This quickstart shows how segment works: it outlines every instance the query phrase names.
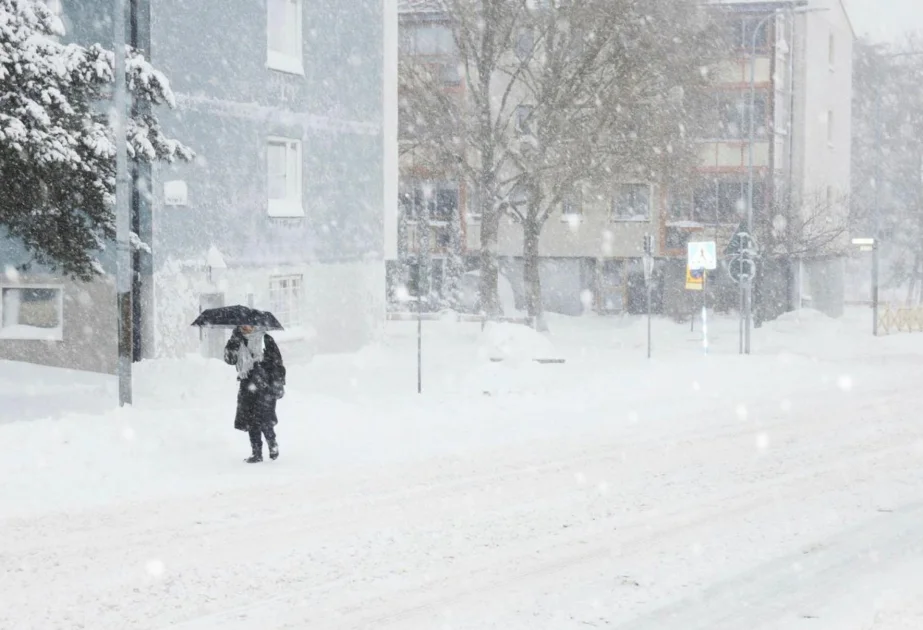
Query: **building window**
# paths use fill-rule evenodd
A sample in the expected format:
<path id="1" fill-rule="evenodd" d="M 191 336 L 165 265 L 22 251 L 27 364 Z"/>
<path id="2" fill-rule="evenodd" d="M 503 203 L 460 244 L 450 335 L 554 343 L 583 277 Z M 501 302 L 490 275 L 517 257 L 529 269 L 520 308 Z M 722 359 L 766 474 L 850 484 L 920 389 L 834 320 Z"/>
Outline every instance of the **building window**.
<path id="1" fill-rule="evenodd" d="M 40 340 L 63 340 L 63 288 L 58 286 L 26 286 L 24 287 L 5 287 L 0 290 L 0 338 L 7 339 Z"/>
<path id="2" fill-rule="evenodd" d="M 270 138 L 267 144 L 267 160 L 269 211 L 269 215 L 275 217 L 304 217 L 304 212 L 302 194 L 302 181 L 301 142 L 294 139 Z"/>
<path id="3" fill-rule="evenodd" d="M 719 115 L 716 139 L 727 140 L 737 140 L 749 138 L 751 116 L 751 111 L 756 113 L 753 120 L 755 137 L 762 139 L 768 137 L 769 107 L 769 95 L 764 92 L 755 92 L 752 103 L 749 92 L 735 92 L 720 92 L 716 98 Z"/>
<path id="4" fill-rule="evenodd" d="M 467 206 L 466 217 L 468 223 L 476 223 L 481 221 L 482 216 L 481 199 L 478 187 L 473 185 L 468 185 L 466 191 L 466 208 Z"/>
<path id="5" fill-rule="evenodd" d="M 731 45 L 740 50 L 748 53 L 755 48 L 755 52 L 766 52 L 769 47 L 769 25 L 772 20 L 766 20 L 764 15 L 746 15 L 744 16 L 731 16 L 729 24 L 729 34 Z"/>
<path id="6" fill-rule="evenodd" d="M 649 221 L 651 217 L 651 204 L 652 198 L 650 185 L 641 183 L 627 183 L 619 185 L 612 202 L 610 219 L 614 221 Z"/>
<path id="7" fill-rule="evenodd" d="M 746 180 L 726 179 L 720 180 L 701 181 L 694 191 L 693 196 L 692 220 L 704 224 L 738 224 L 746 214 L 748 199 L 748 184 Z M 765 189 L 762 182 L 756 181 L 754 185 L 753 203 L 754 214 L 759 215 L 765 207 Z"/>
<path id="8" fill-rule="evenodd" d="M 830 34 L 828 42 L 828 62 L 831 70 L 835 69 L 836 61 L 836 53 L 835 36 L 832 34 Z"/>
<path id="9" fill-rule="evenodd" d="M 534 40 L 534 34 L 532 30 L 523 28 L 519 31 L 516 38 L 515 47 L 516 56 L 523 62 L 532 56 L 535 43 Z"/>
<path id="10" fill-rule="evenodd" d="M 270 309 L 284 327 L 295 327 L 303 324 L 303 276 L 299 275 L 279 276 L 271 277 L 269 285 Z"/>
<path id="11" fill-rule="evenodd" d="M 448 223 L 458 218 L 459 200 L 459 189 L 457 183 L 448 181 L 415 180 L 402 188 L 399 198 L 399 207 L 405 218 L 411 221 L 419 220 L 422 216 L 431 223 Z"/>
<path id="12" fill-rule="evenodd" d="M 458 61 L 450 61 L 445 63 L 440 64 L 440 73 L 442 81 L 445 85 L 454 86 L 460 85 L 462 82 L 462 72 L 460 64 Z"/>
<path id="13" fill-rule="evenodd" d="M 267 0 L 267 27 L 268 49 L 267 66 L 275 70 L 296 74 L 304 74 L 302 47 L 302 0 Z"/>
<path id="14" fill-rule="evenodd" d="M 527 210 L 529 203 L 529 192 L 526 186 L 522 184 L 516 184 L 509 193 L 509 205 L 515 210 L 521 213 Z"/>
<path id="15" fill-rule="evenodd" d="M 401 26 L 399 39 L 402 53 L 415 56 L 442 56 L 455 55 L 456 49 L 453 32 L 449 27 L 437 24 L 425 24 L 417 26 Z"/>
<path id="16" fill-rule="evenodd" d="M 566 192 L 562 195 L 561 206 L 562 217 L 566 220 L 581 217 L 583 213 L 582 200 L 582 196 L 579 189 L 575 188 Z"/>
<path id="17" fill-rule="evenodd" d="M 533 125 L 531 118 L 534 109 L 528 105 L 520 105 L 516 107 L 515 116 L 515 129 L 518 135 L 534 135 Z"/>
<path id="18" fill-rule="evenodd" d="M 827 140 L 828 144 L 833 145 L 835 137 L 835 130 L 834 123 L 835 123 L 833 110 L 829 110 L 827 113 Z"/>

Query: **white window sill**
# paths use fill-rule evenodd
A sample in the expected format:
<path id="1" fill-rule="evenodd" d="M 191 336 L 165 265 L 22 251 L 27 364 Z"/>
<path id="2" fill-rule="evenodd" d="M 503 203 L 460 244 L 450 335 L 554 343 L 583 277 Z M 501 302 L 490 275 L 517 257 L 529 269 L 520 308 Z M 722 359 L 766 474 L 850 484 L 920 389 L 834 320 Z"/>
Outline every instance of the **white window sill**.
<path id="1" fill-rule="evenodd" d="M 581 214 L 562 214 L 561 219 L 560 219 L 562 223 L 582 223 L 584 220 L 584 216 Z"/>
<path id="2" fill-rule="evenodd" d="M 303 218 L 305 214 L 303 206 L 299 203 L 292 202 L 288 201 L 270 200 L 268 208 L 268 216 L 275 218 Z"/>
<path id="3" fill-rule="evenodd" d="M 63 341 L 63 333 L 62 328 L 48 329 L 31 326 L 26 326 L 19 325 L 15 326 L 11 326 L 0 329 L 0 340 L 18 340 L 41 341 Z"/>
<path id="4" fill-rule="evenodd" d="M 290 74 L 304 76 L 305 74 L 303 62 L 301 58 L 291 56 L 270 50 L 267 55 L 267 68 L 273 70 Z"/>

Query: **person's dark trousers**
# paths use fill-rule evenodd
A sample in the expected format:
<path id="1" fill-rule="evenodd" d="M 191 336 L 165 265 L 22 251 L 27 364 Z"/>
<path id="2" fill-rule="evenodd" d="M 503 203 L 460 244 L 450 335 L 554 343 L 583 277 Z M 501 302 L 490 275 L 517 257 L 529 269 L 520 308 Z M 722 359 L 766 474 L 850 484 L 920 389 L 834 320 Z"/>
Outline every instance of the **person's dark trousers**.
<path id="1" fill-rule="evenodd" d="M 253 423 L 249 429 L 249 434 L 252 450 L 253 458 L 262 458 L 262 436 L 265 436 L 268 445 L 270 450 L 270 455 L 273 460 L 278 456 L 278 450 L 275 431 L 273 426 L 269 423 Z"/>

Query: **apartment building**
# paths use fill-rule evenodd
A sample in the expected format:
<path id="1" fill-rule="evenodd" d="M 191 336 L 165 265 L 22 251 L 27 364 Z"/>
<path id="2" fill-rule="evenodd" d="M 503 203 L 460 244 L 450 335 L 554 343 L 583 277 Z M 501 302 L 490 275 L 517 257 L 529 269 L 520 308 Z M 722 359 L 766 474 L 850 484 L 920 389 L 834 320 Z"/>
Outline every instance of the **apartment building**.
<path id="1" fill-rule="evenodd" d="M 136 188 L 132 197 L 132 227 L 151 251 L 136 250 L 134 289 L 135 358 L 220 353 L 224 332 L 202 334 L 188 325 L 203 308 L 240 303 L 275 312 L 287 330 L 278 337 L 288 346 L 310 345 L 319 352 L 355 349 L 370 339 L 384 316 L 386 238 L 385 213 L 395 214 L 396 174 L 389 175 L 396 147 L 396 104 L 385 96 L 396 83 L 396 4 L 379 0 L 261 0 L 188 1 L 184 0 L 129 0 L 129 37 L 170 80 L 178 102 L 175 111 L 157 111 L 166 132 L 195 149 L 198 158 L 191 164 L 135 166 Z M 106 275 L 91 283 L 77 283 L 36 268 L 16 277 L 0 276 L 4 312 L 0 313 L 0 357 L 103 372 L 115 370 L 117 349 L 113 246 L 100 253 Z M 111 3 L 104 0 L 58 0 L 53 5 L 61 14 L 69 39 L 83 43 L 112 42 Z M 15 242 L 0 242 L 0 269 L 29 261 Z M 50 325 L 28 321 L 29 313 L 50 312 Z"/>
<path id="2" fill-rule="evenodd" d="M 755 225 L 791 224 L 809 232 L 822 222 L 828 225 L 831 239 L 843 241 L 847 234 L 834 235 L 847 218 L 850 181 L 852 54 L 855 35 L 841 0 L 716 0 L 711 9 L 728 24 L 732 37 L 728 60 L 721 65 L 714 99 L 720 116 L 712 138 L 702 138 L 702 157 L 697 182 L 692 189 L 670 193 L 661 224 L 663 256 L 675 261 L 667 266 L 670 287 L 683 284 L 685 245 L 690 239 L 717 240 L 720 252 L 726 248 L 732 235 L 742 228 L 750 177 L 750 121 L 753 116 L 753 212 Z M 762 316 L 770 317 L 786 309 L 810 305 L 832 315 L 840 315 L 843 307 L 845 258 L 833 253 L 841 241 L 819 251 L 792 245 L 790 253 L 769 251 L 761 260 L 755 299 L 763 301 Z M 724 269 L 715 276 L 717 288 L 735 290 L 730 277 Z"/>
<path id="3" fill-rule="evenodd" d="M 710 137 L 701 138 L 701 163 L 693 186 L 674 190 L 651 182 L 614 181 L 585 184 L 564 202 L 542 231 L 540 244 L 544 305 L 547 310 L 575 314 L 584 311 L 586 294 L 594 296 L 593 307 L 600 312 L 637 312 L 644 308 L 645 293 L 641 257 L 645 234 L 656 236 L 655 308 L 677 313 L 691 307 L 691 297 L 684 292 L 686 243 L 692 239 L 717 240 L 721 252 L 741 226 L 748 196 L 750 163 L 749 136 L 751 111 L 755 127 L 753 207 L 756 222 L 774 221 L 784 199 L 787 213 L 821 212 L 845 216 L 849 177 L 852 29 L 841 0 L 717 1 L 709 8 L 731 33 L 727 61 L 720 66 L 714 99 L 719 121 Z M 476 196 L 460 181 L 415 167 L 412 159 L 401 161 L 402 216 L 411 216 L 424 188 L 436 191 L 430 238 L 421 240 L 416 225 L 402 233 L 404 249 L 412 254 L 423 244 L 435 243 L 436 270 L 455 245 L 473 269 L 479 242 Z M 835 315 L 842 309 L 843 259 L 801 251 L 796 259 L 767 260 L 757 297 L 782 309 L 808 304 Z M 405 0 L 401 6 L 402 54 L 424 56 L 445 67 L 445 88 L 464 95 L 464 79 L 458 74 L 451 31 L 437 4 L 426 0 Z M 501 268 L 521 296 L 522 227 L 510 220 L 502 222 L 499 241 Z M 713 275 L 712 286 L 725 296 L 735 291 L 726 267 Z M 461 221 L 453 242 L 452 215 Z"/>

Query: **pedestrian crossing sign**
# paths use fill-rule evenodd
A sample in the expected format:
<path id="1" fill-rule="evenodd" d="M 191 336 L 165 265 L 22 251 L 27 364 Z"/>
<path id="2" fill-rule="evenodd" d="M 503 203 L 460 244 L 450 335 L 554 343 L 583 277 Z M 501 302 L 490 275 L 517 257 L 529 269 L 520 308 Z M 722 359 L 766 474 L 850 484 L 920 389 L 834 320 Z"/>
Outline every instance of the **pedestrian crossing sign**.
<path id="1" fill-rule="evenodd" d="M 688 252 L 687 265 L 690 270 L 700 270 L 711 271 L 717 269 L 717 258 L 716 243 L 713 241 L 706 241 L 702 242 L 688 242 Z"/>

